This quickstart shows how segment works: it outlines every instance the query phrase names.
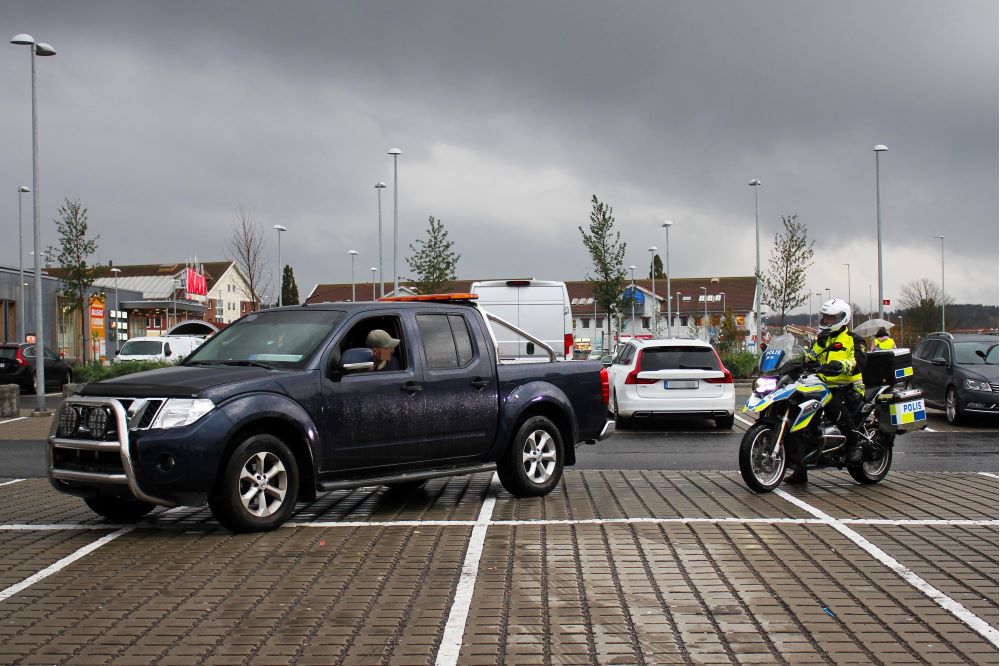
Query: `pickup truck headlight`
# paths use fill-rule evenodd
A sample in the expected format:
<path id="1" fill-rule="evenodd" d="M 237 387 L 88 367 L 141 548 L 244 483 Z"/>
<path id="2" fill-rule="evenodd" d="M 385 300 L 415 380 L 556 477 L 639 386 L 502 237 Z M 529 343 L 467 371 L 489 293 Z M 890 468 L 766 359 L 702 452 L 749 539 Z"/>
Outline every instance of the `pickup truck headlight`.
<path id="1" fill-rule="evenodd" d="M 972 390 L 991 392 L 992 390 L 989 382 L 972 379 L 964 379 L 964 388 Z"/>
<path id="2" fill-rule="evenodd" d="M 181 427 L 195 422 L 214 408 L 213 401 L 206 399 L 168 399 L 158 413 L 150 427 L 152 429 Z"/>

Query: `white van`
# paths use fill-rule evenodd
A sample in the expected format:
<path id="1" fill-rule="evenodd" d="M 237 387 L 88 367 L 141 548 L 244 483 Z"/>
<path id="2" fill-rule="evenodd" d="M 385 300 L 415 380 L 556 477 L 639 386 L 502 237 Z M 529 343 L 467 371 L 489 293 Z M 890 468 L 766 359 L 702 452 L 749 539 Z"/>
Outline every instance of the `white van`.
<path id="1" fill-rule="evenodd" d="M 162 336 L 160 337 L 137 337 L 129 339 L 123 346 L 118 355 L 114 358 L 114 362 L 139 361 L 180 361 L 188 355 L 204 342 L 203 338 L 191 336 Z"/>
<path id="2" fill-rule="evenodd" d="M 477 303 L 482 309 L 515 325 L 549 345 L 557 352 L 557 358 L 572 360 L 574 345 L 570 304 L 567 288 L 565 282 L 527 279 L 475 281 L 470 288 L 471 292 L 478 295 Z M 495 326 L 494 330 L 497 340 L 501 360 L 528 359 L 548 360 L 547 353 L 528 340 L 501 326 Z"/>

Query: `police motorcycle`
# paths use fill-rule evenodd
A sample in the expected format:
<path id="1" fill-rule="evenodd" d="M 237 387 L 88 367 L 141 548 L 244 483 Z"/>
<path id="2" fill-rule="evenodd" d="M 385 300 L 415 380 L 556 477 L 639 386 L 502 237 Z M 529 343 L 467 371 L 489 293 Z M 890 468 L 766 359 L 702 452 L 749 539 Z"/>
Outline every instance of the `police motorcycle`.
<path id="1" fill-rule="evenodd" d="M 805 469 L 828 467 L 846 468 L 855 480 L 863 484 L 877 483 L 887 475 L 891 466 L 893 445 L 896 435 L 926 427 L 926 415 L 922 391 L 907 389 L 908 377 L 913 375 L 908 348 L 870 352 L 863 373 L 866 388 L 857 435 L 862 451 L 861 463 L 846 464 L 846 437 L 824 409 L 832 399 L 831 388 L 816 375 L 821 365 L 806 358 L 805 349 L 795 343 L 795 337 L 787 332 L 772 339 L 763 351 L 752 393 L 742 411 L 756 418 L 756 423 L 746 431 L 741 441 L 739 459 L 741 475 L 749 488 L 756 492 L 770 492 L 782 482 L 790 460 L 788 452 L 798 450 Z"/>

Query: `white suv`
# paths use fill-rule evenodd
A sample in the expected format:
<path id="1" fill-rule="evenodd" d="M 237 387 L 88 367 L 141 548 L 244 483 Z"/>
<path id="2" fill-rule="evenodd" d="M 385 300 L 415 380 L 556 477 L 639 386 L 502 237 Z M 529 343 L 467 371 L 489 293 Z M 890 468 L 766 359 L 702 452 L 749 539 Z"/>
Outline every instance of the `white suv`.
<path id="1" fill-rule="evenodd" d="M 693 339 L 656 339 L 650 340 L 629 340 L 617 353 L 609 369 L 611 388 L 611 399 L 618 428 L 627 428 L 632 420 L 662 414 L 700 416 L 714 419 L 717 428 L 732 428 L 735 408 L 735 393 L 732 375 L 724 366 L 714 348 L 706 342 Z"/>

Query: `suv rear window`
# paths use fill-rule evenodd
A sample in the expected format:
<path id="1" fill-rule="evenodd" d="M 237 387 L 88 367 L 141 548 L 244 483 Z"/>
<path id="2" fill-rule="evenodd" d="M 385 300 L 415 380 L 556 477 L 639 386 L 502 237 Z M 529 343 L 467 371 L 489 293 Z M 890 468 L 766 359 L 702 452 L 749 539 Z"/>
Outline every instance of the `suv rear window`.
<path id="1" fill-rule="evenodd" d="M 705 370 L 721 370 L 715 353 L 711 348 L 696 346 L 687 346 L 685 347 L 656 347 L 643 349 L 640 371 L 675 370 L 679 369 L 686 370 L 696 369 Z"/>
<path id="2" fill-rule="evenodd" d="M 0 347 L 0 358 L 12 359 L 16 358 L 17 348 L 15 347 Z"/>

